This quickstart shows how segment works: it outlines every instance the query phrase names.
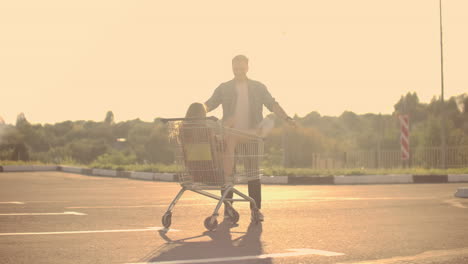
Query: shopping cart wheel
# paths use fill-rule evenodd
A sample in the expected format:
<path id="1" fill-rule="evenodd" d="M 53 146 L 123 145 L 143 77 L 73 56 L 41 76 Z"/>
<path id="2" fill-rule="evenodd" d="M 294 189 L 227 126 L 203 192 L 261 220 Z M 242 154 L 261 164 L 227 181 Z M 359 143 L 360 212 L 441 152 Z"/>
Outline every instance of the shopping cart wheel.
<path id="1" fill-rule="evenodd" d="M 163 215 L 162 219 L 162 223 L 165 228 L 169 228 L 171 225 L 172 212 L 167 212 Z"/>
<path id="2" fill-rule="evenodd" d="M 232 207 L 228 209 L 227 212 L 229 214 L 230 220 L 233 224 L 236 224 L 239 220 L 240 216 L 238 212 L 233 208 Z"/>
<path id="3" fill-rule="evenodd" d="M 212 231 L 216 229 L 218 224 L 217 220 L 214 216 L 210 216 L 206 218 L 204 222 L 204 226 L 210 231 Z M 213 217 L 214 217 L 214 219 L 212 223 L 211 221 Z"/>

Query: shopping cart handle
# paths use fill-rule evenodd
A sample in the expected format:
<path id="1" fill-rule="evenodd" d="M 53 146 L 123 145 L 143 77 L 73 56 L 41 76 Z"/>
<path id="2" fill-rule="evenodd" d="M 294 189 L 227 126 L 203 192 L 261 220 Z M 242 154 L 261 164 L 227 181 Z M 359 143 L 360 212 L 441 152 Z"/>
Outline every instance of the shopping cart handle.
<path id="1" fill-rule="evenodd" d="M 165 123 L 173 121 L 190 121 L 207 120 L 217 121 L 219 120 L 218 118 L 214 116 L 209 116 L 211 117 L 201 118 L 160 118 L 159 120 Z"/>

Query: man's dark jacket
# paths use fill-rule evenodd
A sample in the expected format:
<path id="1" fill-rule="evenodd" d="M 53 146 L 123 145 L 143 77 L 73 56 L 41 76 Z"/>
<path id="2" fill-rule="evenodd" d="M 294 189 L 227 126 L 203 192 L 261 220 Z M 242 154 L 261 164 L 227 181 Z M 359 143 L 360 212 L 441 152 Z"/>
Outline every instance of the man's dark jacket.
<path id="1" fill-rule="evenodd" d="M 247 81 L 248 89 L 249 112 L 250 122 L 249 127 L 250 129 L 255 128 L 263 120 L 263 104 L 272 112 L 275 104 L 278 104 L 268 91 L 265 85 L 260 82 L 248 79 Z M 223 121 L 227 120 L 234 115 L 235 109 L 236 109 L 237 93 L 235 85 L 235 81 L 234 79 L 227 82 L 220 84 L 216 89 L 213 94 L 205 103 L 208 108 L 208 112 L 216 108 L 221 104 L 223 109 Z"/>

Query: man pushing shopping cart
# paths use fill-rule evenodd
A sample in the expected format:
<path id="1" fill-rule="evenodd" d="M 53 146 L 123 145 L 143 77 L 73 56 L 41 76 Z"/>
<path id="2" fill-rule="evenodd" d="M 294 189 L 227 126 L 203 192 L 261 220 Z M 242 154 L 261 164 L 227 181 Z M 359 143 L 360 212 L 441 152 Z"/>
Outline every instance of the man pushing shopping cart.
<path id="1" fill-rule="evenodd" d="M 223 194 L 219 197 L 205 191 L 195 190 L 201 194 L 219 200 L 213 215 L 205 219 L 205 227 L 210 230 L 214 230 L 217 225 L 218 210 L 224 202 L 225 206 L 224 216 L 236 224 L 239 219 L 239 214 L 232 208 L 232 201 L 246 201 L 250 202 L 252 221 L 263 221 L 264 217 L 260 211 L 261 205 L 261 189 L 259 171 L 260 160 L 263 155 L 263 140 L 257 134 L 258 127 L 263 119 L 263 106 L 267 107 L 270 111 L 294 126 L 294 122 L 274 99 L 262 83 L 247 78 L 248 66 L 248 58 L 243 55 L 238 55 L 232 59 L 232 67 L 234 75 L 234 79 L 220 85 L 204 105 L 204 111 L 198 106 L 200 114 L 212 111 L 222 104 L 223 112 L 222 124 L 202 118 L 195 118 L 172 120 L 170 127 L 171 133 L 177 136 L 176 149 L 176 155 L 179 155 L 178 160 L 183 160 L 182 172 L 180 177 L 182 189 L 171 204 L 163 217 L 163 225 L 167 228 L 171 225 L 172 209 L 185 190 L 184 186 L 200 188 L 211 188 L 220 189 Z M 245 179 L 248 183 L 249 197 L 243 194 L 234 188 L 234 184 Z M 243 199 L 233 199 L 233 193 L 238 195 Z M 187 116 L 191 115 L 188 110 Z"/>

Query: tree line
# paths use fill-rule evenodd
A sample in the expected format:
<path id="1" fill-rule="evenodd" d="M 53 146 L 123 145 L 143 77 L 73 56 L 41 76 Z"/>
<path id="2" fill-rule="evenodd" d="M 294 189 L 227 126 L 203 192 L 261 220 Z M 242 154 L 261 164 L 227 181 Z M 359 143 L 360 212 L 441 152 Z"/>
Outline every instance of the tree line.
<path id="1" fill-rule="evenodd" d="M 284 165 L 288 167 L 309 167 L 313 153 L 322 153 L 335 154 L 350 151 L 372 151 L 377 149 L 396 150 L 400 149 L 400 127 L 398 115 L 407 114 L 410 118 L 410 144 L 412 149 L 438 147 L 442 144 L 441 127 L 443 118 L 445 121 L 447 146 L 468 146 L 468 106 L 468 96 L 464 94 L 452 97 L 443 103 L 435 97 L 428 103 L 421 103 L 416 93 L 407 93 L 396 103 L 392 114 L 356 114 L 350 111 L 345 111 L 339 116 L 323 116 L 315 111 L 302 117 L 294 116 L 298 126 L 294 129 L 287 126 L 280 120 L 276 118 L 275 127 L 265 140 L 265 162 L 270 165 Z M 166 125 L 157 118 L 152 122 L 147 122 L 137 119 L 115 123 L 113 113 L 108 111 L 103 121 L 66 121 L 54 124 L 30 124 L 23 114 L 18 115 L 15 125 L 0 124 L 0 160 L 32 160 L 51 163 L 91 164 L 96 161 L 117 164 L 153 164 L 158 163 L 169 164 L 174 162 L 173 151 L 168 141 L 168 133 Z"/>

